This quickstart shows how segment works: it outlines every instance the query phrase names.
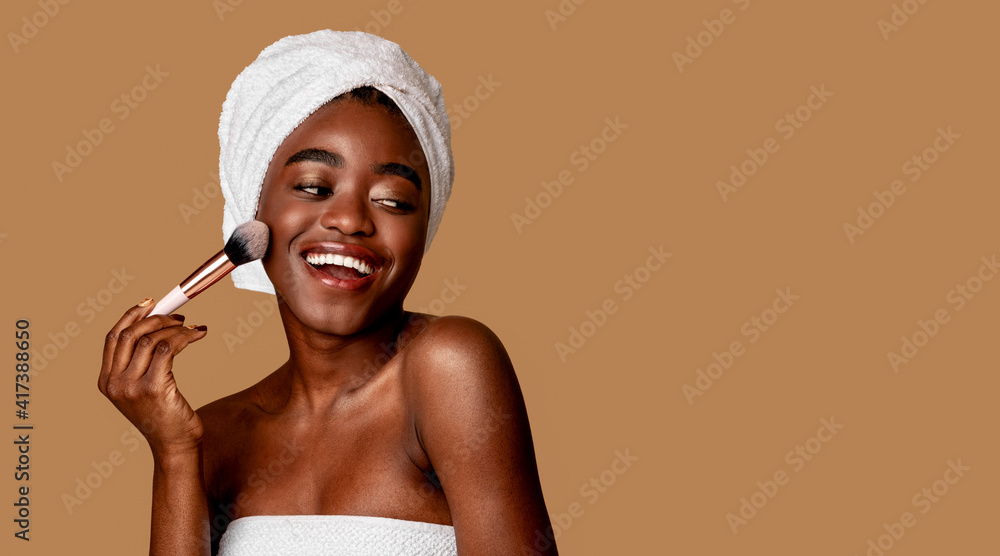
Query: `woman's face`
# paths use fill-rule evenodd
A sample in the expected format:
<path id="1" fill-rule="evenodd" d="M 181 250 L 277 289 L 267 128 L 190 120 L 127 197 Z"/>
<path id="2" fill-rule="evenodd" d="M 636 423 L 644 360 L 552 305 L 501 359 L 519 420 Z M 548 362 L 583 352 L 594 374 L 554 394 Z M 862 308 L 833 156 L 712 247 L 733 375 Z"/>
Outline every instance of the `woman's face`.
<path id="1" fill-rule="evenodd" d="M 428 224 L 430 177 L 417 137 L 402 118 L 392 115 L 382 106 L 367 106 L 351 98 L 333 101 L 313 113 L 286 138 L 271 159 L 263 184 L 257 218 L 271 229 L 271 244 L 262 264 L 293 318 L 312 330 L 346 336 L 363 330 L 388 312 L 400 307 L 417 274 L 423 254 Z"/>

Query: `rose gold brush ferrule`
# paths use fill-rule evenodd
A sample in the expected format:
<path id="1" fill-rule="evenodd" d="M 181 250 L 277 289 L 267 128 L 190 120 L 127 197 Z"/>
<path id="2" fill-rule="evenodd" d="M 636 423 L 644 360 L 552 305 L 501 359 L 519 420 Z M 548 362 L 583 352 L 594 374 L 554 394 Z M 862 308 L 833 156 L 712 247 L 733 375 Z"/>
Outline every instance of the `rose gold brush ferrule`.
<path id="1" fill-rule="evenodd" d="M 191 299 L 228 274 L 236 267 L 230 260 L 223 249 L 210 259 L 187 278 L 179 285 L 180 289 L 187 298 Z"/>

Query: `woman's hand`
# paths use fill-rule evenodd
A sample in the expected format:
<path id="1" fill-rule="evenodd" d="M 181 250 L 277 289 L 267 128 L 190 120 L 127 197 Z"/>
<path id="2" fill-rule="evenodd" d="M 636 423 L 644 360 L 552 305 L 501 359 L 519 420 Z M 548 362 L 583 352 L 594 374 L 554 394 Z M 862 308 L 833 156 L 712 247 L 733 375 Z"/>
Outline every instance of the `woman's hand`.
<path id="1" fill-rule="evenodd" d="M 201 339 L 208 333 L 205 326 L 189 327 L 183 326 L 183 315 L 159 315 L 146 318 L 153 307 L 152 299 L 146 299 L 127 311 L 106 336 L 98 388 L 145 436 L 155 457 L 166 457 L 199 449 L 204 427 L 199 417 L 178 390 L 171 370 L 174 357 L 190 343 Z"/>

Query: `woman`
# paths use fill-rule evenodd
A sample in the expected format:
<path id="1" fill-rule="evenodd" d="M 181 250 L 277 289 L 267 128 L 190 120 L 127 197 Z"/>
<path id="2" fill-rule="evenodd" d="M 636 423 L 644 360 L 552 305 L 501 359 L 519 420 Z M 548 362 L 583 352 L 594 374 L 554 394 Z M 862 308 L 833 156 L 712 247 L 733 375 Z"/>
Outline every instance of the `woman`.
<path id="1" fill-rule="evenodd" d="M 524 402 L 511 364 L 500 341 L 484 325 L 469 319 L 404 312 L 403 303 L 439 221 L 453 177 L 448 126 L 439 85 L 394 44 L 369 34 L 325 31 L 284 39 L 268 48 L 236 79 L 224 105 L 220 128 L 220 174 L 226 199 L 224 226 L 230 234 L 235 225 L 254 217 L 270 226 L 271 242 L 262 263 L 233 272 L 238 287 L 275 292 L 289 347 L 288 361 L 256 385 L 194 411 L 178 391 L 171 372 L 173 358 L 189 344 L 206 336 L 205 326 L 185 326 L 181 315 L 147 317 L 154 304 L 149 298 L 127 311 L 107 336 L 98 387 L 146 436 L 154 457 L 151 553 L 156 554 L 319 554 L 556 554 L 538 477 Z"/>

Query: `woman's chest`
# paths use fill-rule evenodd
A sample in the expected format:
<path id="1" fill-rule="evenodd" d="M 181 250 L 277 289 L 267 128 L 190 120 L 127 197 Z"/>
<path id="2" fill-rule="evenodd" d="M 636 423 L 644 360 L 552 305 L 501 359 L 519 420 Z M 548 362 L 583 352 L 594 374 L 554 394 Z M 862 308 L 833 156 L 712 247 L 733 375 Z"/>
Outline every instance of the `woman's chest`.
<path id="1" fill-rule="evenodd" d="M 231 452 L 225 456 L 214 474 L 216 485 L 212 488 L 230 519 L 252 515 L 320 514 L 325 515 L 372 515 L 421 521 L 450 522 L 446 502 L 435 478 L 428 477 L 414 462 L 414 451 L 420 449 L 413 427 L 405 412 L 369 406 L 366 411 L 341 415 L 321 423 L 284 422 L 279 419 L 247 423 L 238 439 L 232 439 Z"/>

